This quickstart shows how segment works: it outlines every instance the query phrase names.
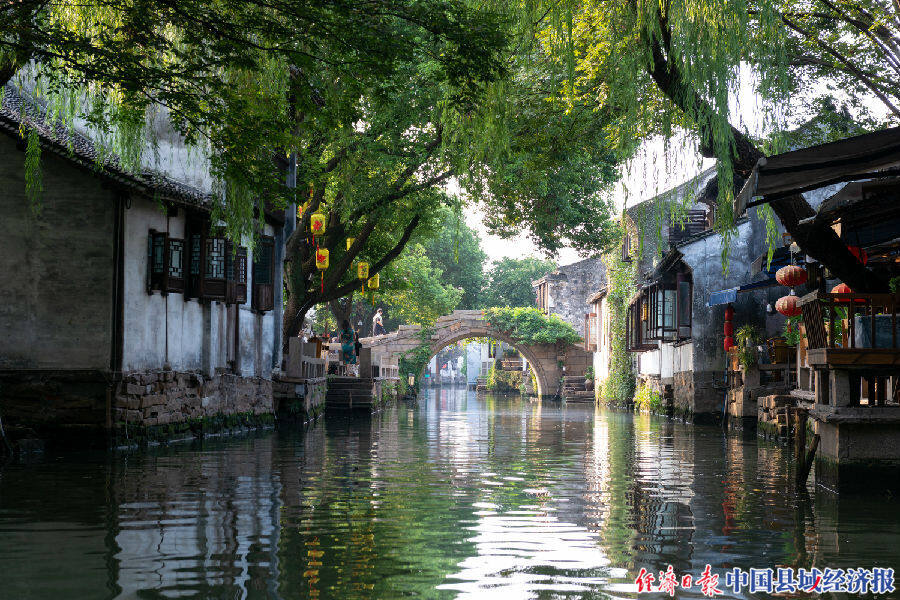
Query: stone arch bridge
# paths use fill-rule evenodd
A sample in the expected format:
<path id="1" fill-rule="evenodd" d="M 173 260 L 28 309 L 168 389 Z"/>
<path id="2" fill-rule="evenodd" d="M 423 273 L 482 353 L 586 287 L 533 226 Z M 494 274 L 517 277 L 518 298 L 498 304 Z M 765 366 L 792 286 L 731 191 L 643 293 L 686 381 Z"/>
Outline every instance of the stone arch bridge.
<path id="1" fill-rule="evenodd" d="M 486 320 L 482 310 L 459 310 L 437 319 L 433 332 L 428 341 L 432 357 L 446 346 L 467 338 L 491 338 L 507 342 L 523 355 L 535 372 L 538 396 L 553 397 L 557 395 L 563 371 L 560 365 L 565 365 L 565 375 L 583 375 L 592 362 L 592 356 L 580 346 L 563 342 L 552 344 L 526 344 L 516 340 L 506 332 L 498 330 Z M 403 354 L 420 346 L 422 342 L 420 326 L 402 326 L 395 332 L 386 335 L 360 339 L 363 347 L 371 348 L 373 364 L 385 359 L 392 362 L 401 358 Z"/>

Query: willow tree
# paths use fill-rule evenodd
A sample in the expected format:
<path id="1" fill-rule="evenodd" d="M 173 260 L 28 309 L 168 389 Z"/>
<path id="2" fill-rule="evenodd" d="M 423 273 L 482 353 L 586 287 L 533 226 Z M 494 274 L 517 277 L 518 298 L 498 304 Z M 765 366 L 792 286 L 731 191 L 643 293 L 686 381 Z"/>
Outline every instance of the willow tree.
<path id="1" fill-rule="evenodd" d="M 735 230 L 732 203 L 735 183 L 747 177 L 764 152 L 759 144 L 737 126 L 741 110 L 754 107 L 734 107 L 743 66 L 752 68 L 758 76 L 756 91 L 761 99 L 762 115 L 770 130 L 784 129 L 792 110 L 803 109 L 803 99 L 812 99 L 815 86 L 836 82 L 855 101 L 869 96 L 882 102 L 891 115 L 898 116 L 895 106 L 900 83 L 898 31 L 900 10 L 893 0 L 808 0 L 797 2 L 774 0 L 627 0 L 623 2 L 586 1 L 565 3 L 553 11 L 563 14 L 556 24 L 543 29 L 542 38 L 557 62 L 570 70 L 569 96 L 615 114 L 615 120 L 608 136 L 624 144 L 659 134 L 670 138 L 679 130 L 693 131 L 703 156 L 717 159 L 717 226 L 723 233 L 726 247 Z M 775 201 L 759 212 L 771 221 L 772 211 L 802 248 L 858 291 L 883 290 L 884 282 L 859 263 L 828 226 L 803 220 L 814 213 L 802 196 L 792 196 Z M 767 150 L 784 151 L 776 143 Z"/>
<path id="2" fill-rule="evenodd" d="M 234 236 L 252 234 L 260 219 L 261 199 L 282 206 L 292 197 L 283 170 L 287 157 L 308 141 L 303 129 L 324 124 L 352 123 L 347 114 L 356 110 L 359 96 L 374 82 L 391 75 L 417 48 L 444 49 L 431 57 L 431 65 L 454 87 L 464 90 L 479 77 L 470 66 L 491 49 L 496 30 L 488 17 L 448 0 L 425 0 L 413 3 L 382 0 L 360 3 L 317 0 L 286 0 L 274 3 L 251 0 L 225 3 L 196 0 L 95 0 L 49 3 L 39 0 L 22 0 L 0 7 L 0 85 L 20 74 L 40 110 L 32 112 L 71 125 L 80 117 L 91 126 L 105 156 L 113 156 L 121 169 L 138 170 L 154 142 L 145 124 L 148 111 L 161 111 L 185 141 L 208 159 L 219 202 L 216 209 Z M 23 122 L 31 156 L 39 156 L 38 140 Z M 39 201 L 39 185 L 30 185 L 34 201 Z M 38 181 L 39 173 L 27 173 L 30 182 Z M 322 85 L 321 72 L 327 71 L 328 85 Z"/>

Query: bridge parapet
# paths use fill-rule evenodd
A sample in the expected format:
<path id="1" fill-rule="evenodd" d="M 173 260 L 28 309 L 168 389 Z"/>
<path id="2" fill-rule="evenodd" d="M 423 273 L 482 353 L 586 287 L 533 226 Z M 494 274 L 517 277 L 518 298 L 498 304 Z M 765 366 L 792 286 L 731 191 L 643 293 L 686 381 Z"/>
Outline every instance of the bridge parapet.
<path id="1" fill-rule="evenodd" d="M 443 348 L 462 339 L 473 338 L 490 338 L 502 340 L 516 348 L 526 359 L 534 370 L 538 384 L 538 395 L 553 398 L 559 390 L 563 372 L 561 365 L 565 365 L 565 375 L 583 375 L 593 357 L 582 348 L 573 344 L 525 344 L 494 328 L 484 317 L 484 312 L 480 310 L 460 310 L 438 318 L 428 341 L 432 355 L 436 354 Z M 397 331 L 382 336 L 361 338 L 361 343 L 372 350 L 373 360 L 399 361 L 403 354 L 419 347 L 422 343 L 420 326 L 415 325 L 402 325 Z"/>

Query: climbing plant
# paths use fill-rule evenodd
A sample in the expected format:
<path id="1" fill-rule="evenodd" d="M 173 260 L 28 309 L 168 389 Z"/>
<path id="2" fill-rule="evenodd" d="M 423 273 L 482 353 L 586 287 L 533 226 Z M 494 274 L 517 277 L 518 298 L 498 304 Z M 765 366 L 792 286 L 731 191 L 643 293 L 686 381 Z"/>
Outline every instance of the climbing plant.
<path id="1" fill-rule="evenodd" d="M 399 360 L 400 392 L 403 394 L 417 394 L 419 389 L 420 383 L 419 378 L 426 365 L 431 358 L 432 354 L 430 342 L 431 338 L 435 331 L 433 327 L 424 327 L 418 332 L 419 343 L 416 347 L 406 351 L 401 356 Z M 416 377 L 415 384 L 410 388 L 407 378 L 410 373 Z"/>
<path id="2" fill-rule="evenodd" d="M 515 341 L 527 344 L 554 343 L 560 342 L 573 344 L 581 341 L 581 337 L 577 333 L 572 326 L 556 315 L 547 315 L 535 307 L 522 307 L 518 308 L 496 307 L 484 310 L 485 318 L 490 324 L 511 337 Z"/>
<path id="3" fill-rule="evenodd" d="M 626 331 L 626 323 L 628 303 L 636 288 L 636 261 L 624 262 L 619 252 L 606 254 L 603 259 L 607 269 L 607 292 L 606 299 L 609 310 L 609 375 L 597 388 L 598 399 L 609 404 L 623 406 L 630 400 L 634 391 L 635 379 L 631 355 L 627 352 Z"/>

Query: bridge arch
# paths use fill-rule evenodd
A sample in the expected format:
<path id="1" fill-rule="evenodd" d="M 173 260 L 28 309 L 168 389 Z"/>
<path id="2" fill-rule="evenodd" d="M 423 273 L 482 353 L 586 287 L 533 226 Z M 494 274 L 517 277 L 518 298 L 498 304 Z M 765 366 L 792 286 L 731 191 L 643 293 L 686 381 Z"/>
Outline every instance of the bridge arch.
<path id="1" fill-rule="evenodd" d="M 499 330 L 485 319 L 483 310 L 460 310 L 441 317 L 435 322 L 434 331 L 428 340 L 432 357 L 447 346 L 464 339 L 475 338 L 490 338 L 503 341 L 512 346 L 524 356 L 535 373 L 538 395 L 542 397 L 556 397 L 562 372 L 561 363 L 566 366 L 566 374 L 575 375 L 583 374 L 591 362 L 591 355 L 578 346 L 571 344 L 527 344 L 515 339 L 507 333 Z M 398 359 L 406 352 L 422 345 L 421 329 L 417 326 L 401 326 L 398 331 L 383 336 L 364 338 L 360 340 L 364 347 L 372 348 L 373 360 L 377 360 L 377 355 Z"/>

